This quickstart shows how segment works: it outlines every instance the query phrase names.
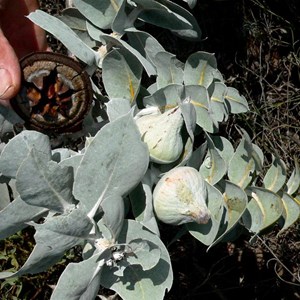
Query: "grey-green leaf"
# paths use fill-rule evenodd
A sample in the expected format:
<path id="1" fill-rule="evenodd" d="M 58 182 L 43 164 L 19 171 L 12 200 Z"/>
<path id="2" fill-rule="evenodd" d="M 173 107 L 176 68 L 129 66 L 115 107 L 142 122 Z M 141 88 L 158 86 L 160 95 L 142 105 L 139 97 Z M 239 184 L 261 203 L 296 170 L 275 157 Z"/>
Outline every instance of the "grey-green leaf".
<path id="1" fill-rule="evenodd" d="M 157 68 L 157 88 L 159 89 L 166 86 L 170 84 L 182 84 L 183 82 L 183 64 L 177 59 L 175 55 L 165 51 L 163 52 L 159 52 L 155 57 L 155 64 Z"/>
<path id="2" fill-rule="evenodd" d="M 88 210 L 94 209 L 96 211 L 103 200 L 112 194 L 116 194 L 122 196 L 126 194 L 140 181 L 147 169 L 149 160 L 149 155 L 147 146 L 141 142 L 141 136 L 134 121 L 129 113 L 104 126 L 91 141 L 86 150 L 76 174 L 73 191 L 75 198 L 84 203 Z"/>
<path id="3" fill-rule="evenodd" d="M 28 226 L 27 222 L 38 219 L 45 215 L 49 210 L 41 207 L 29 205 L 25 202 L 19 197 L 17 197 L 8 205 L 2 210 L 0 212 L 0 239 L 4 239 L 9 236 L 24 228 Z"/>
<path id="4" fill-rule="evenodd" d="M 113 121 L 118 118 L 122 116 L 127 114 L 130 110 L 131 109 L 130 104 L 128 100 L 124 98 L 113 98 L 106 104 L 107 108 L 107 113 L 110 121 Z"/>
<path id="5" fill-rule="evenodd" d="M 273 158 L 271 167 L 268 170 L 263 180 L 264 186 L 267 189 L 272 191 L 276 193 L 277 192 L 282 188 L 286 180 L 286 167 L 283 161 L 277 156 L 272 155 L 272 159 Z"/>
<path id="6" fill-rule="evenodd" d="M 197 120 L 197 124 L 201 127 L 206 131 L 210 133 L 213 133 L 217 131 L 217 125 L 214 121 L 211 116 L 211 110 L 209 101 L 209 97 L 207 89 L 205 87 L 198 85 L 189 85 L 184 88 L 186 98 L 190 97 L 190 103 L 194 105 L 196 112 Z"/>
<path id="7" fill-rule="evenodd" d="M 212 95 L 210 99 L 211 107 L 212 114 L 211 115 L 213 119 L 217 122 L 220 122 L 225 121 L 228 119 L 228 115 L 229 113 L 224 103 L 225 95 L 225 93 L 227 88 L 224 83 L 219 82 L 215 82 L 214 84 L 213 82 L 214 88 Z"/>
<path id="8" fill-rule="evenodd" d="M 207 152 L 207 142 L 203 142 L 200 147 L 197 148 L 192 154 L 187 163 L 187 165 L 196 168 L 194 169 L 199 169 L 204 160 L 205 156 Z"/>
<path id="9" fill-rule="evenodd" d="M 152 189 L 155 181 L 155 177 L 154 172 L 150 169 L 148 169 L 142 180 L 129 195 L 131 203 L 133 213 L 137 221 L 138 221 L 154 233 L 156 233 L 159 237 L 159 231 L 157 222 L 154 213 L 153 206 Z"/>
<path id="10" fill-rule="evenodd" d="M 185 146 L 184 153 L 181 159 L 181 165 L 186 164 L 186 160 L 187 162 L 191 156 L 193 151 L 194 137 L 194 133 L 196 126 L 196 114 L 194 106 L 190 103 L 189 102 L 185 103 L 183 102 L 180 106 L 184 120 L 184 122 L 187 132 L 189 136 L 188 140 Z"/>
<path id="11" fill-rule="evenodd" d="M 200 172 L 207 182 L 208 182 L 212 185 L 214 185 L 221 180 L 226 173 L 227 170 L 225 161 L 223 159 L 216 148 L 213 142 L 213 141 L 207 133 L 206 138 L 207 136 L 208 148 L 208 153 L 203 163 L 200 168 Z"/>
<path id="12" fill-rule="evenodd" d="M 296 159 L 295 160 L 295 168 L 290 177 L 286 185 L 287 185 L 287 193 L 290 195 L 294 195 L 292 194 L 296 193 L 299 188 L 300 184 L 300 170 L 299 165 Z"/>
<path id="13" fill-rule="evenodd" d="M 114 18 L 111 24 L 111 28 L 112 32 L 117 33 L 121 35 L 123 35 L 125 31 L 127 28 L 131 28 L 135 22 L 138 16 L 139 12 L 136 8 L 132 10 L 128 9 L 127 1 L 122 1 L 122 2 L 118 9 L 117 13 Z"/>
<path id="14" fill-rule="evenodd" d="M 252 155 L 253 150 L 252 148 L 252 144 L 248 142 L 246 138 L 243 137 L 234 154 L 229 164 L 228 172 L 228 176 L 231 181 L 241 187 L 244 188 L 250 183 L 253 178 L 253 173 L 255 169 L 255 162 Z"/>
<path id="15" fill-rule="evenodd" d="M 136 264 L 140 264 L 142 267 L 144 271 L 149 270 L 156 266 L 158 264 L 161 257 L 161 250 L 158 245 L 155 244 L 149 241 L 141 239 L 142 238 L 138 238 L 129 242 L 131 243 L 127 244 L 129 245 L 130 249 L 134 254 L 135 255 L 128 255 L 127 262 L 132 265 Z"/>
<path id="16" fill-rule="evenodd" d="M 139 17 L 144 21 L 155 25 L 160 27 L 169 29 L 175 34 L 183 38 L 194 40 L 200 40 L 201 36 L 201 31 L 193 15 L 186 10 L 180 6 L 170 1 L 165 0 L 165 1 L 138 0 L 137 0 L 134 2 L 137 3 L 142 10 L 142 12 Z"/>
<path id="17" fill-rule="evenodd" d="M 9 142 L 4 148 L 1 154 L 0 159 L 0 173 L 8 177 L 15 178 L 18 170 L 21 165 L 23 161 L 28 155 L 32 149 L 36 149 L 36 150 L 42 158 L 46 162 L 51 159 L 51 149 L 50 144 L 49 137 L 45 135 L 38 132 L 32 131 L 22 131 L 22 132 L 9 141 Z M 31 173 L 27 173 L 27 178 L 31 178 L 28 175 Z"/>
<path id="18" fill-rule="evenodd" d="M 108 53 L 103 60 L 102 65 L 102 71 L 103 69 L 102 77 L 105 89 L 107 93 L 110 98 L 124 98 L 128 100 L 131 105 L 133 104 L 137 95 L 139 91 L 140 84 L 142 71 L 142 67 L 138 60 L 128 50 L 114 50 Z"/>
<path id="19" fill-rule="evenodd" d="M 228 109 L 230 113 L 243 113 L 249 111 L 249 108 L 248 103 L 244 96 L 240 95 L 240 93 L 235 88 L 229 87 L 228 87 L 226 92 L 225 95 L 225 99 Z"/>
<path id="20" fill-rule="evenodd" d="M 120 39 L 121 38 L 116 38 L 110 35 L 100 33 L 99 38 L 100 41 L 104 43 L 111 45 L 109 46 L 114 46 L 124 48 L 126 49 L 136 57 L 143 66 L 147 72 L 148 76 L 155 75 L 156 75 L 156 71 L 155 68 L 151 62 L 150 62 L 140 54 L 140 52 L 126 42 Z M 87 27 L 89 31 L 93 30 L 91 25 L 87 24 L 88 25 Z"/>
<path id="21" fill-rule="evenodd" d="M 123 276 L 126 268 L 132 268 L 133 265 L 138 265 L 142 267 L 143 271 L 149 270 L 155 267 L 159 262 L 161 258 L 161 250 L 159 246 L 150 241 L 146 239 L 141 238 L 137 238 L 132 240 L 124 246 L 120 246 L 118 250 L 125 253 L 125 257 L 117 263 L 119 270 L 116 271 L 111 269 L 111 273 L 113 271 L 115 275 Z"/>
<path id="22" fill-rule="evenodd" d="M 27 157 L 21 165 L 17 173 L 17 178 L 16 187 L 23 201 L 31 205 L 42 207 L 61 213 L 68 211 L 69 209 L 73 207 L 74 199 L 72 194 L 73 176 L 73 170 L 69 167 L 62 167 L 53 161 L 47 162 L 43 161 L 37 150 L 32 149 Z"/>
<path id="23" fill-rule="evenodd" d="M 208 208 L 211 214 L 211 218 L 207 224 L 202 224 L 190 223 L 186 224 L 187 227 L 191 235 L 204 244 L 208 246 L 212 244 L 216 238 L 218 233 L 222 218 L 223 210 L 224 210 L 223 205 L 223 199 L 222 195 L 219 190 L 210 184 L 206 183 L 207 188 L 208 192 L 208 198 L 207 202 Z"/>
<path id="24" fill-rule="evenodd" d="M 131 28 L 126 30 L 127 35 L 131 46 L 135 49 L 139 51 L 139 53 L 154 65 L 155 65 L 156 61 L 155 58 L 157 53 L 165 51 L 165 50 L 161 44 L 152 36 L 149 33 L 137 30 L 135 28 Z"/>
<path id="25" fill-rule="evenodd" d="M 10 108 L 5 107 L 1 105 L 0 108 L 0 138 L 2 142 L 8 140 L 14 132 L 14 124 L 19 123 L 23 123 L 23 120 L 17 115 L 15 111 Z"/>
<path id="26" fill-rule="evenodd" d="M 103 210 L 104 214 L 102 218 L 103 223 L 110 229 L 110 231 L 115 239 L 117 238 L 122 227 L 124 219 L 124 204 L 123 200 L 121 196 L 117 194 L 114 194 L 109 196 L 101 203 L 101 207 Z"/>
<path id="27" fill-rule="evenodd" d="M 111 24 L 117 13 L 121 5 L 124 0 L 100 0 L 102 1 L 96 0 L 73 0 L 74 4 L 79 11 L 91 22 L 98 27 L 103 29 L 107 29 L 111 27 Z"/>
<path id="28" fill-rule="evenodd" d="M 157 106 L 162 111 L 163 111 L 176 107 L 184 98 L 183 92 L 184 88 L 182 85 L 176 84 L 171 84 L 169 85 L 164 87 L 158 90 L 151 95 L 144 98 L 144 105 Z"/>
<path id="29" fill-rule="evenodd" d="M 32 224 L 35 226 L 36 230 L 35 236 L 36 244 L 31 254 L 23 266 L 16 273 L 8 272 L 4 272 L 0 273 L 0 279 L 5 278 L 24 275 L 28 273 L 35 274 L 44 271 L 58 261 L 64 255 L 65 251 L 76 245 L 80 244 L 87 238 L 89 233 L 93 226 L 85 211 L 79 209 L 75 209 L 69 214 L 55 217 L 48 220 L 43 224 Z"/>
<path id="30" fill-rule="evenodd" d="M 104 263 L 104 259 L 108 256 L 107 251 L 100 254 L 99 253 L 94 255 L 88 259 L 78 263 L 69 263 L 60 277 L 54 290 L 51 296 L 51 300 L 59 300 L 63 299 L 74 300 L 80 300 L 95 299 L 98 293 L 99 289 L 102 268 Z"/>
<path id="31" fill-rule="evenodd" d="M 185 65 L 184 72 L 184 81 L 185 85 L 199 85 L 208 88 L 214 79 L 214 73 L 217 67 L 216 59 L 214 55 L 206 52 L 199 51 L 190 55 L 187 60 Z"/>
<path id="32" fill-rule="evenodd" d="M 153 246 L 156 245 L 160 250 L 160 257 L 157 264 L 152 268 L 148 270 L 144 270 L 141 265 L 136 263 L 132 265 L 128 265 L 124 271 L 122 276 L 116 276 L 109 267 L 104 268 L 101 278 L 101 285 L 115 291 L 124 299 L 136 300 L 163 299 L 165 294 L 166 290 L 170 290 L 173 280 L 173 276 L 170 259 L 168 252 L 164 245 L 157 235 L 151 233 L 136 221 L 129 220 L 124 222 L 124 225 L 118 241 L 120 243 L 127 243 L 134 242 L 133 250 L 141 251 L 138 247 L 139 245 L 144 247 L 145 241 L 149 241 Z M 145 263 L 145 267 L 148 264 L 146 255 L 140 255 L 139 260 L 142 265 Z M 137 236 L 141 238 L 140 244 Z M 153 249 L 156 254 L 156 247 Z M 157 258 L 152 257 L 157 261 Z"/>
<path id="33" fill-rule="evenodd" d="M 280 217 L 283 211 L 283 205 L 281 199 L 281 197 L 273 192 L 263 188 L 253 187 L 247 187 L 246 192 L 251 198 L 247 205 L 246 211 L 242 217 L 244 226 L 249 229 L 250 232 L 257 233 L 265 229 L 276 222 Z"/>
<path id="34" fill-rule="evenodd" d="M 212 135 L 210 136 L 216 148 L 225 162 L 227 167 L 228 167 L 229 163 L 231 159 L 234 154 L 234 149 L 230 141 L 223 137 L 218 135 Z"/>
<path id="35" fill-rule="evenodd" d="M 187 2 L 190 8 L 193 9 L 197 3 L 197 0 L 184 0 L 182 1 Z"/>
<path id="36" fill-rule="evenodd" d="M 52 34 L 59 40 L 77 57 L 91 67 L 92 66 L 97 67 L 99 59 L 99 54 L 86 45 L 74 32 L 74 31 L 63 22 L 56 18 L 40 10 L 36 10 L 36 11 L 29 14 L 28 17 L 29 19 L 41 27 L 45 30 Z"/>
<path id="37" fill-rule="evenodd" d="M 10 195 L 8 183 L 0 183 L 0 211 L 6 207 L 10 202 Z"/>
<path id="38" fill-rule="evenodd" d="M 259 173 L 263 170 L 264 158 L 264 154 L 260 147 L 253 143 L 251 143 L 252 145 L 252 155 L 255 162 L 256 168 L 256 172 Z M 250 138 L 248 135 L 248 138 L 247 138 L 250 144 Z M 245 135 L 246 131 L 244 134 Z"/>
<path id="39" fill-rule="evenodd" d="M 71 7 L 73 8 L 68 8 L 63 10 L 61 15 L 58 15 L 57 18 L 64 22 L 67 25 L 74 30 L 82 31 L 86 31 L 86 18 L 80 13 L 78 9 Z"/>
<path id="40" fill-rule="evenodd" d="M 214 243 L 214 244 L 220 241 L 233 230 L 233 228 L 237 225 L 245 211 L 247 206 L 248 200 L 247 196 L 243 189 L 229 181 L 225 180 L 220 182 L 220 186 L 222 187 L 223 196 L 225 208 L 225 219 L 224 230 Z"/>
<path id="41" fill-rule="evenodd" d="M 80 164 L 81 160 L 83 156 L 83 154 L 77 154 L 61 161 L 59 164 L 62 167 L 71 167 L 73 168 L 73 172 L 74 176 L 75 177 L 77 170 Z"/>
<path id="42" fill-rule="evenodd" d="M 282 193 L 282 197 L 283 209 L 282 217 L 284 221 L 283 225 L 281 229 L 278 234 L 279 235 L 285 230 L 295 223 L 295 222 L 299 220 L 300 216 L 300 206 L 293 197 L 286 193 Z"/>
<path id="43" fill-rule="evenodd" d="M 192 25 L 192 28 L 181 28 L 171 29 L 172 33 L 180 37 L 180 38 L 195 41 L 200 41 L 202 36 L 202 32 L 194 15 L 184 8 L 173 1 L 165 0 L 158 0 L 158 1 L 166 6 L 171 10 L 181 16 L 186 20 Z"/>

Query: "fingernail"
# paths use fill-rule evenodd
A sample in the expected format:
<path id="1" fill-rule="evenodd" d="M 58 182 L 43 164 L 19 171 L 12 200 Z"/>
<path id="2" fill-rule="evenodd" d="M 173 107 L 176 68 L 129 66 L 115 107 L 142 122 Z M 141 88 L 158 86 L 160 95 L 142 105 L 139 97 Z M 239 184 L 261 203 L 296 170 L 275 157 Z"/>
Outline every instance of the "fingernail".
<path id="1" fill-rule="evenodd" d="M 3 68 L 1 69 L 0 70 L 0 99 L 5 99 L 9 98 L 10 90 L 12 88 L 13 88 L 11 76 L 9 72 L 5 69 Z"/>

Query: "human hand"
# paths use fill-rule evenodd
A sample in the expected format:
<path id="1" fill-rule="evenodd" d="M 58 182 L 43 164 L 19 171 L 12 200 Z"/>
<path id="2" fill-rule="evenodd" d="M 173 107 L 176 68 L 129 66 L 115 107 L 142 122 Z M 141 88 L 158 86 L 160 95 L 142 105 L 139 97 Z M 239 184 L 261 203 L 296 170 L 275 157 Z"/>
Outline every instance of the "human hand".
<path id="1" fill-rule="evenodd" d="M 20 88 L 21 82 L 21 72 L 19 64 L 19 59 L 27 54 L 36 51 L 44 51 L 48 50 L 45 34 L 43 30 L 29 20 L 26 16 L 27 15 L 38 8 L 38 4 L 36 0 L 18 0 L 16 1 L 0 0 L 0 104 L 9 107 L 10 105 L 9 100 L 17 94 Z"/>

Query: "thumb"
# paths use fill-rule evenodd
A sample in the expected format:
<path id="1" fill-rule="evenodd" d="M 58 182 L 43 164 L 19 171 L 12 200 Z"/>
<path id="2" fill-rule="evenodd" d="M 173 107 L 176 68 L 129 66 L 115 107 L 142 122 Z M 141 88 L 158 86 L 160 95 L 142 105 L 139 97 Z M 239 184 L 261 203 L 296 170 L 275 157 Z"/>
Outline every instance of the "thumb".
<path id="1" fill-rule="evenodd" d="M 1 103 L 10 99 L 15 96 L 18 92 L 20 88 L 21 80 L 21 73 L 18 59 L 13 49 L 0 28 L 0 97 Z M 8 107 L 9 103 L 8 101 L 7 105 Z"/>

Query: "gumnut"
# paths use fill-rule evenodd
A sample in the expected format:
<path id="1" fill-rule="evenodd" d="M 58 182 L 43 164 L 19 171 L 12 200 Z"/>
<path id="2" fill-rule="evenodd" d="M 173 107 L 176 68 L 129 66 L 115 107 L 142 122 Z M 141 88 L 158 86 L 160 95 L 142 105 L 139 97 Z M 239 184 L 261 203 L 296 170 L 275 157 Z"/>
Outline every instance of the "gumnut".
<path id="1" fill-rule="evenodd" d="M 157 163 L 164 164 L 168 164 L 176 161 L 181 155 L 184 148 L 181 131 L 184 121 L 180 108 L 177 106 L 161 114 L 158 108 L 153 112 L 153 108 L 151 114 L 143 115 L 136 120 L 137 125 L 141 134 L 143 141 L 147 144 L 150 154 L 150 160 Z"/>
<path id="2" fill-rule="evenodd" d="M 153 193 L 153 201 L 155 214 L 159 220 L 167 224 L 178 225 L 191 222 L 195 222 L 199 224 L 206 224 L 209 220 L 211 215 L 206 203 L 207 193 L 205 182 L 200 173 L 195 168 L 184 166 L 182 167 L 174 168 L 165 174 L 158 182 Z"/>

